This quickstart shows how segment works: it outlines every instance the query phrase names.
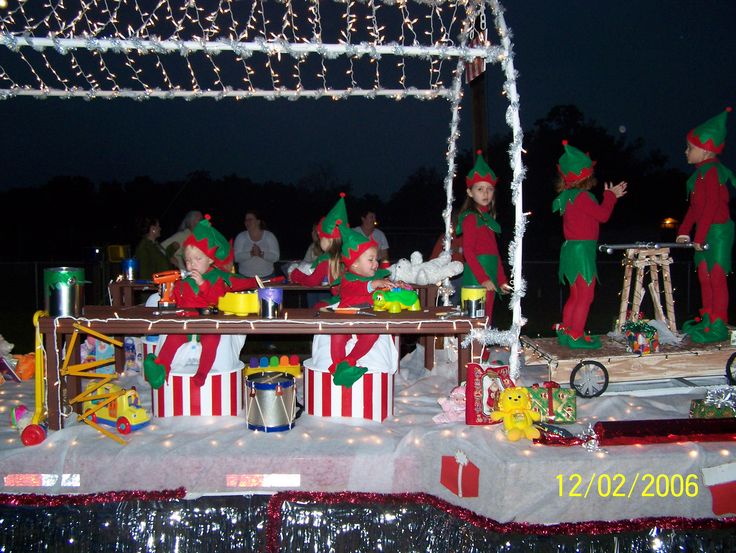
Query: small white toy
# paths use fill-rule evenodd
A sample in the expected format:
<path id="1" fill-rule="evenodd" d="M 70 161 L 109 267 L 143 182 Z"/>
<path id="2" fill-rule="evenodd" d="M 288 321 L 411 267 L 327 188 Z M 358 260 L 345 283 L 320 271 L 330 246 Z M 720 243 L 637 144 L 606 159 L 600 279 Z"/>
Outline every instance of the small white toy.
<path id="1" fill-rule="evenodd" d="M 463 272 L 463 264 L 458 261 L 452 261 L 450 252 L 442 252 L 438 257 L 425 262 L 420 252 L 416 251 L 410 255 L 410 260 L 404 259 L 397 260 L 397 263 L 389 267 L 392 280 L 400 280 L 412 284 L 424 285 L 427 284 L 438 284 L 447 278 L 451 278 Z"/>

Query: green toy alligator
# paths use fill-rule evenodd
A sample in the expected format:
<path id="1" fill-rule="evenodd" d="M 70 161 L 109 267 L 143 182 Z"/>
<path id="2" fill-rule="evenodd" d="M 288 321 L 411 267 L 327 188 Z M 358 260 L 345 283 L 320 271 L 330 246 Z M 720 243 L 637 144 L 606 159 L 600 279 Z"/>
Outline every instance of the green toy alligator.
<path id="1" fill-rule="evenodd" d="M 419 299 L 416 291 L 397 288 L 390 290 L 377 290 L 372 295 L 374 304 L 373 307 L 374 311 L 387 311 L 391 313 L 398 313 L 402 310 L 417 311 L 421 310 Z"/>

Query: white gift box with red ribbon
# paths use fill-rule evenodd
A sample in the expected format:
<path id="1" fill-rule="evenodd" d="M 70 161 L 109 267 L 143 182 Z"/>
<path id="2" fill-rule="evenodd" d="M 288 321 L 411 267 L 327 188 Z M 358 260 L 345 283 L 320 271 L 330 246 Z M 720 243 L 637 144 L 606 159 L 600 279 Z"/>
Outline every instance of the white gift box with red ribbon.
<path id="1" fill-rule="evenodd" d="M 324 417 L 346 417 L 366 419 L 381 422 L 393 413 L 394 376 L 385 372 L 365 374 L 349 388 L 335 385 L 332 381 L 332 375 L 328 372 L 322 372 L 311 369 L 305 368 L 304 379 L 305 409 L 309 415 Z"/>
<path id="2" fill-rule="evenodd" d="M 152 390 L 152 407 L 153 415 L 157 417 L 190 416 L 240 416 L 244 411 L 243 400 L 243 371 L 239 367 L 228 372 L 211 372 L 207 377 L 203 386 L 199 387 L 193 385 L 191 375 L 170 373 L 167 383 L 157 390 Z"/>

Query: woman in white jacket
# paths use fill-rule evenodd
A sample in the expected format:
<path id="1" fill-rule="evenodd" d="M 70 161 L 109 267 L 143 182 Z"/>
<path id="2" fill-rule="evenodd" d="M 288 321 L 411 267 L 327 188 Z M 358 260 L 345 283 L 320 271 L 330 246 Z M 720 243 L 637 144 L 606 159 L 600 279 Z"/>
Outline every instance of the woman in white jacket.
<path id="1" fill-rule="evenodd" d="M 262 278 L 268 278 L 274 275 L 274 263 L 278 261 L 280 255 L 279 244 L 274 234 L 265 229 L 265 224 L 255 210 L 248 210 L 245 215 L 244 222 L 246 230 L 238 234 L 234 241 L 234 259 L 238 266 L 238 272 L 244 276 L 253 277 L 257 275 Z"/>

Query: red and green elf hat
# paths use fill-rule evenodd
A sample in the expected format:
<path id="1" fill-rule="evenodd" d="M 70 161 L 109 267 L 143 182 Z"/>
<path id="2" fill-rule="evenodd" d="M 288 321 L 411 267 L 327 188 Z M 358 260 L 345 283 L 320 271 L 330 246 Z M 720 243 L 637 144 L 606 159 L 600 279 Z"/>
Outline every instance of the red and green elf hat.
<path id="1" fill-rule="evenodd" d="M 732 111 L 732 107 L 727 107 L 720 113 L 690 131 L 687 136 L 687 141 L 695 146 L 707 151 L 718 154 L 722 152 L 725 146 L 726 130 L 726 118 L 728 113 Z"/>
<path id="2" fill-rule="evenodd" d="M 330 210 L 326 216 L 321 219 L 317 227 L 318 235 L 322 238 L 327 238 L 334 239 L 340 237 L 339 225 L 348 225 L 348 217 L 344 199 L 346 194 L 341 191 L 340 197 L 334 207 Z"/>
<path id="3" fill-rule="evenodd" d="M 559 159 L 558 169 L 565 183 L 570 184 L 574 183 L 589 177 L 593 174 L 593 168 L 597 162 L 591 160 L 589 156 L 573 146 L 569 145 L 567 140 L 563 140 L 562 143 L 565 151 Z"/>
<path id="4" fill-rule="evenodd" d="M 367 238 L 361 233 L 352 229 L 346 225 L 339 225 L 340 232 L 342 240 L 342 260 L 346 267 L 350 267 L 365 251 L 372 247 L 378 248 L 377 242 L 371 238 Z"/>
<path id="5" fill-rule="evenodd" d="M 482 150 L 476 150 L 477 158 L 474 166 L 466 177 L 466 184 L 467 188 L 471 188 L 475 184 L 479 182 L 487 182 L 495 187 L 498 179 L 495 174 L 488 165 L 482 155 Z"/>
<path id="6" fill-rule="evenodd" d="M 183 243 L 183 247 L 190 246 L 195 246 L 213 260 L 216 267 L 222 269 L 226 269 L 228 265 L 232 263 L 233 259 L 233 254 L 231 245 L 224 236 L 211 225 L 210 220 L 210 215 L 206 214 L 202 220 L 194 227 L 192 234 L 187 237 Z"/>

